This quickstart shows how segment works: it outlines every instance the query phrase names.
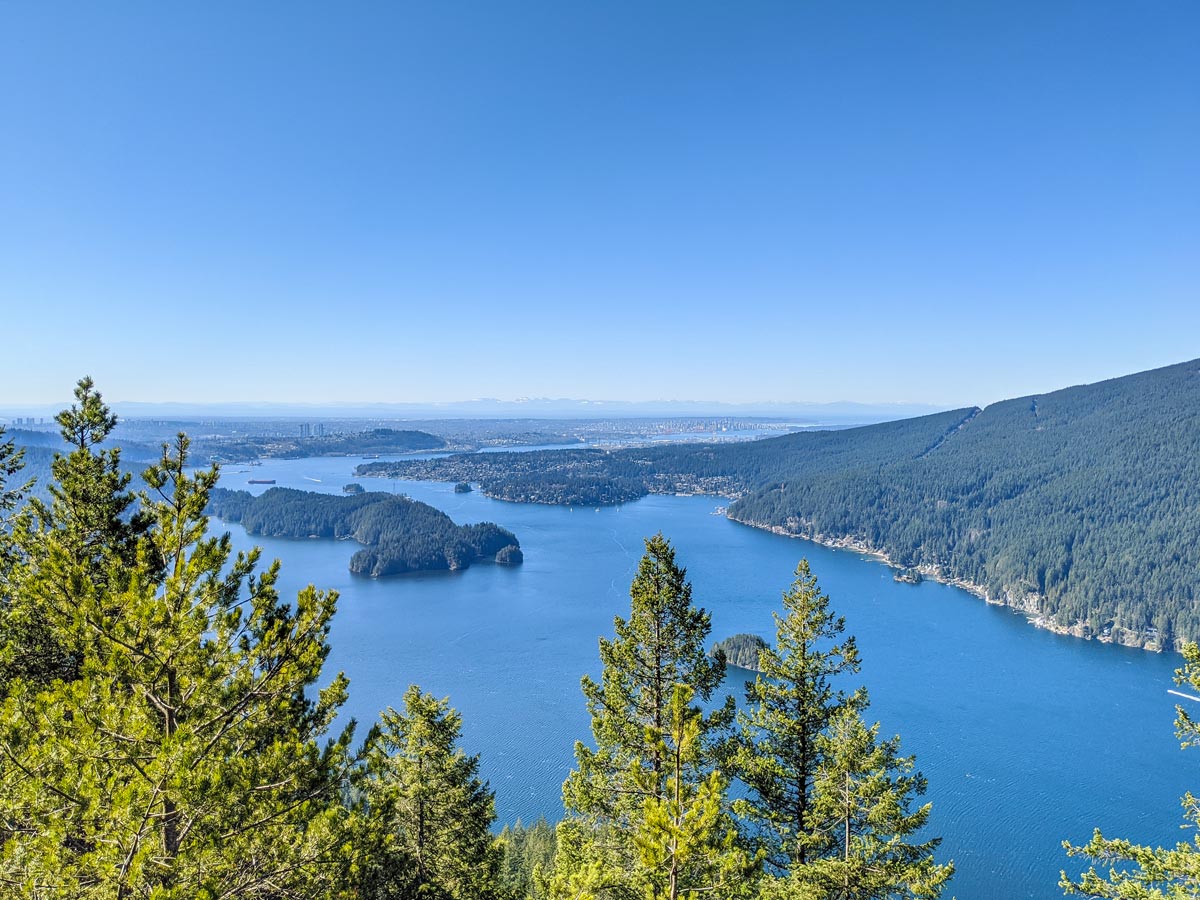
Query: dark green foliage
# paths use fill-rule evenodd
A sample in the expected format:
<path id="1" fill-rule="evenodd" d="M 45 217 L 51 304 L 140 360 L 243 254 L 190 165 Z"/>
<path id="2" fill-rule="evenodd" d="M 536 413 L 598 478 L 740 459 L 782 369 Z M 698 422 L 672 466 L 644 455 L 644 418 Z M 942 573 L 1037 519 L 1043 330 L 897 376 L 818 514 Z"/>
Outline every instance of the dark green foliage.
<path id="1" fill-rule="evenodd" d="M 738 732 L 725 749 L 726 764 L 748 789 L 748 797 L 735 802 L 735 810 L 742 816 L 752 839 L 765 851 L 767 864 L 777 873 L 828 854 L 832 839 L 820 828 L 812 810 L 817 772 L 826 759 L 827 748 L 821 741 L 834 719 L 847 710 L 860 710 L 866 703 L 864 691 L 847 692 L 838 682 L 844 675 L 857 674 L 860 664 L 854 637 L 844 637 L 845 619 L 834 615 L 806 560 L 802 559 L 796 567 L 794 582 L 782 598 L 783 615 L 776 614 L 776 643 L 759 654 L 759 676 L 746 684 L 746 706 L 737 713 Z"/>
<path id="2" fill-rule="evenodd" d="M 76 404 L 56 415 L 63 446 L 70 448 L 70 453 L 53 452 L 47 489 L 50 502 L 34 497 L 13 525 L 11 546 L 17 548 L 17 561 L 11 575 L 13 586 L 11 597 L 0 609 L 0 695 L 14 678 L 44 685 L 56 678 L 72 679 L 78 675 L 80 651 L 71 634 L 51 625 L 74 610 L 81 596 L 119 589 L 130 570 L 138 563 L 137 546 L 152 524 L 147 514 L 138 509 L 135 495 L 129 490 L 131 476 L 122 466 L 119 448 L 101 449 L 117 423 L 90 378 L 83 378 L 75 389 Z"/>
<path id="3" fill-rule="evenodd" d="M 13 606 L 39 602 L 48 634 L 73 653 L 73 672 L 46 680 L 21 675 L 8 682 L 0 709 L 0 817 L 7 832 L 0 853 L 0 881 L 38 898 L 262 898 L 327 895 L 338 881 L 340 792 L 352 727 L 328 743 L 322 740 L 345 696 L 346 679 L 338 677 L 322 691 L 314 688 L 329 649 L 326 640 L 335 597 L 308 588 L 289 605 L 274 590 L 277 566 L 255 575 L 257 554 L 232 556 L 229 539 L 208 537 L 203 512 L 216 472 L 187 473 L 187 440 L 182 436 L 144 476 L 150 491 L 132 518 L 113 517 L 114 509 L 126 509 L 112 455 L 55 468 L 71 478 L 55 486 L 55 504 L 71 505 L 67 512 L 52 511 L 44 527 L 22 535 L 30 567 L 16 582 Z M 80 454 L 110 427 L 105 415 L 80 432 Z M 23 636 L 5 631 L 9 646 Z"/>
<path id="4" fill-rule="evenodd" d="M 615 638 L 600 640 L 601 683 L 585 676 L 582 684 L 592 722 L 594 748 L 577 741 L 575 750 L 577 766 L 563 786 L 567 816 L 558 828 L 559 850 L 551 889 L 554 897 L 671 898 L 699 894 L 732 897 L 747 886 L 754 861 L 736 842 L 736 831 L 724 805 L 728 781 L 716 770 L 712 736 L 729 723 L 733 710 L 732 699 L 705 716 L 692 700 L 709 700 L 724 676 L 724 660 L 709 658 L 704 650 L 710 628 L 709 613 L 692 605 L 691 588 L 670 544 L 661 534 L 649 539 L 631 587 L 630 619 L 614 618 Z"/>
<path id="5" fill-rule="evenodd" d="M 353 555 L 349 568 L 355 573 L 378 576 L 420 571 L 461 569 L 485 558 L 507 563 L 519 562 L 519 542 L 512 533 L 491 523 L 457 526 L 447 515 L 426 504 L 405 497 L 375 492 L 338 496 L 273 487 L 257 498 L 246 492 L 215 489 L 211 494 L 209 512 L 227 521 L 241 523 L 250 534 L 275 537 L 352 539 L 366 546 Z"/>
<path id="6" fill-rule="evenodd" d="M 933 837 L 915 844 L 908 841 L 926 826 L 933 805 L 927 803 L 914 809 L 913 802 L 926 792 L 926 779 L 914 769 L 913 757 L 901 757 L 899 737 L 880 741 L 878 723 L 868 728 L 857 709 L 847 707 L 839 711 L 819 740 L 822 760 L 814 778 L 813 815 L 821 830 L 833 838 L 831 851 L 791 870 L 786 878 L 769 883 L 762 898 L 821 898 L 825 900 L 889 900 L 895 898 L 939 898 L 954 872 L 953 863 L 937 864 L 932 856 L 942 839 Z"/>
<path id="7" fill-rule="evenodd" d="M 458 482 L 454 488 L 455 493 L 469 493 L 473 490 L 470 484 L 466 482 Z"/>
<path id="8" fill-rule="evenodd" d="M 1200 637 L 1200 372 L 1200 363 L 1193 362 L 1105 382 L 994 404 L 973 417 L 943 443 L 921 455 L 886 454 L 872 463 L 830 473 L 799 464 L 785 483 L 771 485 L 732 505 L 731 517 L 774 525 L 802 535 L 849 536 L 888 553 L 899 566 L 937 566 L 946 574 L 982 585 L 991 597 L 1006 598 L 1084 635 L 1110 635 L 1126 643 L 1174 647 L 1179 640 Z"/>
<path id="9" fill-rule="evenodd" d="M 136 509 L 136 497 L 128 490 L 133 477 L 121 468 L 119 448 L 95 449 L 109 437 L 117 420 L 102 400 L 90 378 L 83 378 L 75 390 L 76 404 L 56 416 L 63 440 L 72 450 L 66 456 L 57 453 L 51 467 L 54 482 L 48 487 L 53 501 L 49 507 L 35 501 L 32 506 L 39 525 L 50 533 L 74 566 L 102 582 L 135 561 L 137 541 L 150 527 L 149 517 Z"/>
<path id="10" fill-rule="evenodd" d="M 504 854 L 500 880 L 503 892 L 514 900 L 544 900 L 548 895 L 543 884 L 552 872 L 556 848 L 555 828 L 543 816 L 530 826 L 525 826 L 518 820 L 514 826 L 505 826 L 499 838 Z"/>
<path id="11" fill-rule="evenodd" d="M 517 545 L 513 544 L 504 547 L 496 554 L 495 560 L 498 564 L 511 565 L 517 565 L 523 562 L 523 553 Z"/>
<path id="12" fill-rule="evenodd" d="M 354 896 L 364 899 L 441 898 L 445 900 L 488 900 L 497 896 L 503 850 L 489 830 L 494 820 L 494 793 L 478 776 L 479 756 L 467 756 L 458 745 L 462 720 L 446 699 L 439 700 L 412 685 L 404 694 L 404 712 L 388 708 L 366 742 L 363 773 L 357 788 L 365 813 L 362 832 L 356 839 L 366 850 Z"/>
<path id="13" fill-rule="evenodd" d="M 577 743 L 576 750 L 579 771 L 572 774 L 563 790 L 568 808 L 608 818 L 619 818 L 631 805 L 639 808 L 646 797 L 660 797 L 665 793 L 666 764 L 653 742 L 648 744 L 647 730 L 660 733 L 666 729 L 674 685 L 685 684 L 699 700 L 708 701 L 724 677 L 724 661 L 709 659 L 704 648 L 711 625 L 709 612 L 692 605 L 692 590 L 684 569 L 675 564 L 675 551 L 661 534 L 646 540 L 646 550 L 631 586 L 631 613 L 629 619 L 614 618 L 615 639 L 600 639 L 601 684 L 586 675 L 581 682 L 591 718 L 596 750 Z M 628 766 L 648 771 L 650 780 L 644 784 Z"/>
<path id="14" fill-rule="evenodd" d="M 747 685 L 747 705 L 737 715 L 738 733 L 726 748 L 727 762 L 749 791 L 733 804 L 752 840 L 762 848 L 769 868 L 760 893 L 761 900 L 874 900 L 939 897 L 954 870 L 953 864 L 935 864 L 933 854 L 941 840 L 908 841 L 928 823 L 930 804 L 912 809 L 913 800 L 925 792 L 925 779 L 914 770 L 913 759 L 899 756 L 899 737 L 880 742 L 877 724 L 868 729 L 860 715 L 868 704 L 865 688 L 848 693 L 835 683 L 860 668 L 854 638 L 844 636 L 844 620 L 833 613 L 806 560 L 799 561 L 792 586 L 783 596 L 784 616 L 776 615 L 776 644 L 760 653 L 761 674 Z"/>
<path id="15" fill-rule="evenodd" d="M 756 634 L 740 633 L 715 643 L 710 650 L 710 655 L 716 658 L 722 655 L 727 664 L 753 671 L 759 671 L 759 655 L 762 650 L 769 648 L 768 642 Z"/>

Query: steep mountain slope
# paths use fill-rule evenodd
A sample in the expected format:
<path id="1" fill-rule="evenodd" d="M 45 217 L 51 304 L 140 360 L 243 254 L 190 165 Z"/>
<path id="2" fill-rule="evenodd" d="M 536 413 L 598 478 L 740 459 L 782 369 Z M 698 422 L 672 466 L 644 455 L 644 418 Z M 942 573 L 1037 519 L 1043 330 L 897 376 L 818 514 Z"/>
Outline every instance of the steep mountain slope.
<path id="1" fill-rule="evenodd" d="M 914 456 L 899 450 L 882 466 L 869 461 L 834 470 L 799 453 L 788 473 L 733 503 L 729 514 L 737 520 L 821 539 L 843 538 L 886 553 L 897 563 L 973 583 L 988 596 L 1043 618 L 1045 624 L 1086 636 L 1110 637 L 1122 643 L 1172 648 L 1179 639 L 1200 639 L 1197 597 L 1200 592 L 1200 360 L 1131 376 L 998 403 L 984 409 L 926 452 Z M 839 433 L 853 441 L 861 429 Z"/>

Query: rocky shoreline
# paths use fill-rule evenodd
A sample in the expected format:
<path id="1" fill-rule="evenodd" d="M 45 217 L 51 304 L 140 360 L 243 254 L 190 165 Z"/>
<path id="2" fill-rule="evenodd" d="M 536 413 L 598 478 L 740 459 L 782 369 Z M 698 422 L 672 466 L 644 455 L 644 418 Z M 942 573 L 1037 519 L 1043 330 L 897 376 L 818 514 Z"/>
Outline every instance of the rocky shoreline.
<path id="1" fill-rule="evenodd" d="M 872 558 L 894 569 L 911 569 L 932 580 L 963 589 L 991 605 L 1000 606 L 1025 617 L 1029 624 L 1061 635 L 1157 652 L 1170 651 L 1179 652 L 1179 646 L 1159 647 L 1154 639 L 1123 629 L 1114 629 L 1114 633 L 1104 634 L 1091 633 L 1085 624 L 1080 622 L 1067 626 L 1051 621 L 1040 610 L 1041 595 L 1033 592 L 1019 598 L 1007 593 L 1002 597 L 992 597 L 984 586 L 947 573 L 939 566 L 927 565 L 905 567 L 894 561 L 887 553 L 849 536 L 837 536 L 793 531 L 779 525 L 727 516 L 730 520 L 746 526 L 771 532 L 782 536 L 810 541 L 830 548 L 849 550 Z"/>

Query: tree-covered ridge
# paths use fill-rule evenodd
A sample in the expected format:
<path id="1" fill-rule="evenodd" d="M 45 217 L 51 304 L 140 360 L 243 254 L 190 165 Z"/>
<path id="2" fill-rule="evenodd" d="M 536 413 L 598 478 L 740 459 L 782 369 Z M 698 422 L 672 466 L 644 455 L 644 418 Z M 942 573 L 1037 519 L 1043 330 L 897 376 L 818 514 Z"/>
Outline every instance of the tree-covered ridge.
<path id="1" fill-rule="evenodd" d="M 810 537 L 848 537 L 888 554 L 897 564 L 980 585 L 988 595 L 1044 618 L 1046 623 L 1085 636 L 1110 637 L 1124 643 L 1174 648 L 1200 636 L 1200 383 L 1200 361 L 989 406 L 932 452 L 837 471 L 815 470 L 801 460 L 789 477 L 767 485 L 730 506 L 732 518 Z"/>
<path id="2" fill-rule="evenodd" d="M 348 495 L 329 495 L 284 488 L 271 488 L 257 498 L 246 492 L 215 488 L 210 494 L 208 511 L 221 519 L 242 524 L 249 534 L 274 537 L 352 539 L 365 546 L 351 557 L 350 568 L 355 573 L 379 576 L 419 571 L 458 570 L 485 559 L 513 565 L 522 561 L 518 538 L 509 531 L 491 523 L 458 526 L 443 512 L 407 497 L 371 492 Z"/>

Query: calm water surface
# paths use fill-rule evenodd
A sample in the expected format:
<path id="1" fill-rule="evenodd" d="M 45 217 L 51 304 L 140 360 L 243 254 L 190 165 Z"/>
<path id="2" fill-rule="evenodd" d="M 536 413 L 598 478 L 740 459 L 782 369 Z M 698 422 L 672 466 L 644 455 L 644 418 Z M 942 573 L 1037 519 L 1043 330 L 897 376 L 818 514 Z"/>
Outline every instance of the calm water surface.
<path id="1" fill-rule="evenodd" d="M 284 596 L 309 583 L 341 593 L 328 671 L 344 670 L 352 681 L 348 713 L 360 722 L 360 734 L 413 683 L 450 700 L 463 715 L 465 748 L 482 754 L 482 771 L 496 791 L 500 821 L 561 815 L 560 787 L 572 765 L 573 741 L 591 737 L 578 679 L 586 672 L 598 674 L 597 637 L 611 634 L 613 615 L 629 613 L 628 588 L 643 550 L 642 538 L 660 530 L 672 540 L 693 584 L 695 601 L 712 612 L 714 639 L 745 630 L 773 638 L 772 614 L 800 556 L 805 556 L 860 646 L 871 711 L 887 734 L 899 733 L 929 781 L 933 832 L 945 837 L 938 857 L 954 860 L 958 868 L 952 891 L 960 900 L 1059 897 L 1058 872 L 1081 869 L 1059 849 L 1063 838 L 1082 844 L 1097 825 L 1109 834 L 1157 844 L 1189 839 L 1180 829 L 1179 797 L 1195 785 L 1193 757 L 1181 752 L 1173 735 L 1172 674 L 1180 659 L 1061 637 L 1033 628 L 1020 617 L 987 605 L 961 590 L 929 582 L 915 586 L 896 583 L 887 568 L 859 555 L 753 530 L 713 514 L 716 498 L 651 497 L 616 508 L 568 508 L 496 502 L 477 493 L 455 494 L 450 484 L 351 478 L 355 458 L 268 461 L 258 467 L 228 467 L 222 486 L 264 491 L 247 478 L 275 478 L 279 485 L 336 493 L 353 479 L 374 490 L 401 491 L 445 511 L 458 523 L 493 521 L 517 533 L 527 560 L 517 569 L 480 564 L 464 572 L 373 579 L 351 576 L 347 568 L 355 543 L 248 538 L 239 526 L 228 526 L 238 546 L 260 545 L 281 563 Z M 740 694 L 743 672 L 731 670 L 728 691 Z"/>

